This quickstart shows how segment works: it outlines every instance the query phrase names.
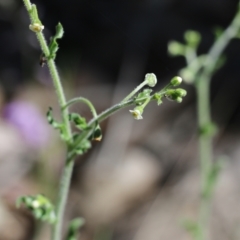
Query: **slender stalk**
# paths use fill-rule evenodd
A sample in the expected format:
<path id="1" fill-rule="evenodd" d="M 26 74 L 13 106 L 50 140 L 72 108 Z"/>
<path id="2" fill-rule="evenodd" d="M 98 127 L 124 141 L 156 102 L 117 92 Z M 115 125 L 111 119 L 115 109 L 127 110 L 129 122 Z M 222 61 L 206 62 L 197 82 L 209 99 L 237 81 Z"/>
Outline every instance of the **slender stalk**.
<path id="1" fill-rule="evenodd" d="M 127 101 L 133 97 L 136 93 L 146 85 L 147 85 L 147 81 L 144 81 L 139 85 L 128 95 L 120 102 L 123 103 Z"/>
<path id="2" fill-rule="evenodd" d="M 198 123 L 199 129 L 202 129 L 211 123 L 210 102 L 210 81 L 216 67 L 217 61 L 226 47 L 229 43 L 232 38 L 236 37 L 239 31 L 240 27 L 240 12 L 239 9 L 232 22 L 226 30 L 222 34 L 214 44 L 210 50 L 207 56 L 206 60 L 203 65 L 203 71 L 196 80 L 195 86 L 197 93 L 197 103 Z M 207 240 L 208 238 L 209 213 L 211 202 L 212 193 L 207 197 L 205 193 L 208 186 L 208 180 L 210 172 L 212 168 L 213 162 L 212 144 L 213 136 L 209 134 L 200 133 L 199 140 L 199 153 L 201 173 L 201 200 L 199 218 L 199 233 L 198 240 Z"/>
<path id="3" fill-rule="evenodd" d="M 63 110 L 71 105 L 76 103 L 79 102 L 84 102 L 90 109 L 92 113 L 94 118 L 98 117 L 97 116 L 97 113 L 95 108 L 91 102 L 92 101 L 90 101 L 87 99 L 83 97 L 76 97 L 78 98 L 74 98 L 67 102 L 65 106 L 62 107 L 62 111 Z"/>
<path id="4" fill-rule="evenodd" d="M 210 172 L 212 168 L 212 136 L 200 133 L 199 140 L 199 153 L 200 163 L 201 185 L 201 199 L 199 217 L 199 228 L 200 232 L 199 233 L 198 240 L 207 240 L 207 231 L 208 227 L 209 212 L 211 201 L 210 197 L 205 196 L 205 191 L 208 185 L 208 179 Z M 197 96 L 197 107 L 198 123 L 199 129 L 203 129 L 207 124 L 210 124 L 211 119 L 210 114 L 210 110 L 209 108 L 210 104 L 209 81 L 203 80 L 205 81 L 200 81 L 196 84 Z"/>

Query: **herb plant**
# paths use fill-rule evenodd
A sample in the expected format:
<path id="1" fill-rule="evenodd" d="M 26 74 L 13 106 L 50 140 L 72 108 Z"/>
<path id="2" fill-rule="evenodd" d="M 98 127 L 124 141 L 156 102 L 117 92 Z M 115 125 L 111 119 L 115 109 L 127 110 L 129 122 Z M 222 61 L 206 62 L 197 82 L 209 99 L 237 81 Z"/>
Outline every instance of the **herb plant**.
<path id="1" fill-rule="evenodd" d="M 102 137 L 100 123 L 113 114 L 123 108 L 130 106 L 135 106 L 130 112 L 135 120 L 139 120 L 143 118 L 142 116 L 145 108 L 151 101 L 156 101 L 158 105 L 162 104 L 162 99 L 165 97 L 178 103 L 182 102 L 182 98 L 186 96 L 187 92 L 181 88 L 177 88 L 183 80 L 179 77 L 174 77 L 169 84 L 159 91 L 153 92 L 152 88 L 157 84 L 157 79 L 154 73 L 146 74 L 144 81 L 138 86 L 119 103 L 98 114 L 93 104 L 87 99 L 83 97 L 74 98 L 67 101 L 64 92 L 57 69 L 55 64 L 55 60 L 59 46 L 57 40 L 63 37 L 64 31 L 62 26 L 59 22 L 56 27 L 56 33 L 50 40 L 48 44 L 43 34 L 44 26 L 38 16 L 37 6 L 28 0 L 23 0 L 31 21 L 29 28 L 35 33 L 40 45 L 42 52 L 41 65 L 47 64 L 51 76 L 58 100 L 61 111 L 61 122 L 55 120 L 52 115 L 53 110 L 50 106 L 47 115 L 48 121 L 55 129 L 59 131 L 61 139 L 65 142 L 67 151 L 65 163 L 61 178 L 56 206 L 50 202 L 47 197 L 39 194 L 35 196 L 24 196 L 18 199 L 18 205 L 23 204 L 26 208 L 30 210 L 35 218 L 42 221 L 46 221 L 52 225 L 52 240 L 58 240 L 62 239 L 62 228 L 64 216 L 64 212 L 67 200 L 72 173 L 76 156 L 86 153 L 91 147 L 91 141 L 96 140 L 100 141 Z M 92 112 L 93 118 L 88 122 L 84 117 L 77 113 L 69 113 L 69 106 L 79 102 L 86 104 Z M 67 240 L 75 240 L 78 229 L 83 223 L 82 219 L 74 219 L 69 225 L 69 229 L 67 235 Z M 71 123 L 75 124 L 77 132 L 72 132 Z"/>

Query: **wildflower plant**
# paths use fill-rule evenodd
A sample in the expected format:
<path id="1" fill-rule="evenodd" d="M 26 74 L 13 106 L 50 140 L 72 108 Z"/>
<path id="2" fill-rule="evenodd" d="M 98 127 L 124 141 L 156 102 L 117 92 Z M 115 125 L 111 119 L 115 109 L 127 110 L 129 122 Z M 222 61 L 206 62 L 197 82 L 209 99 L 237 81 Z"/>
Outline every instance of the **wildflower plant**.
<path id="1" fill-rule="evenodd" d="M 64 31 L 62 26 L 59 22 L 56 27 L 56 33 L 50 40 L 48 45 L 43 33 L 44 27 L 39 18 L 36 5 L 31 3 L 30 0 L 23 0 L 31 21 L 29 28 L 35 33 L 40 45 L 42 52 L 42 66 L 46 63 L 51 75 L 61 111 L 61 121 L 58 121 L 53 118 L 53 110 L 50 106 L 47 115 L 47 119 L 54 129 L 58 131 L 61 138 L 66 144 L 67 152 L 66 159 L 60 183 L 56 206 L 53 205 L 47 197 L 42 195 L 30 196 L 24 196 L 18 199 L 18 206 L 23 205 L 32 212 L 36 219 L 49 222 L 52 226 L 52 240 L 58 240 L 62 239 L 62 229 L 64 214 L 74 163 L 74 159 L 79 155 L 86 153 L 91 147 L 92 140 L 100 141 L 102 137 L 100 123 L 113 114 L 123 108 L 130 106 L 136 106 L 130 112 L 135 120 L 141 120 L 144 110 L 151 101 L 156 101 L 158 105 L 162 104 L 163 97 L 179 103 L 182 102 L 182 98 L 186 96 L 186 90 L 176 87 L 180 85 L 183 80 L 179 77 L 174 77 L 169 84 L 159 91 L 153 92 L 152 88 L 157 84 L 157 77 L 152 73 L 146 74 L 144 81 L 138 86 L 119 103 L 98 114 L 93 104 L 87 99 L 83 97 L 74 98 L 67 101 L 64 92 L 57 69 L 55 64 L 55 60 L 59 46 L 57 40 L 63 37 Z M 87 105 L 91 111 L 93 118 L 89 121 L 84 117 L 77 113 L 69 112 L 69 106 L 80 102 Z M 83 219 L 74 219 L 69 225 L 68 235 L 67 239 L 70 240 L 76 239 L 76 234 L 78 229 L 83 223 Z M 74 133 L 71 127 L 72 122 L 78 130 Z M 149 88 L 143 88 L 147 86 Z"/>
<path id="2" fill-rule="evenodd" d="M 201 200 L 199 212 L 199 218 L 197 222 L 187 221 L 185 225 L 186 229 L 191 233 L 194 239 L 199 240 L 208 240 L 209 213 L 211 204 L 211 200 L 220 170 L 223 162 L 219 160 L 214 163 L 213 160 L 213 138 L 217 131 L 217 126 L 211 121 L 210 102 L 210 82 L 213 75 L 224 63 L 222 55 L 223 52 L 231 40 L 240 36 L 240 2 L 235 16 L 229 26 L 225 30 L 220 33 L 218 32 L 216 40 L 207 54 L 198 55 L 197 52 L 198 47 L 201 41 L 201 36 L 198 32 L 190 30 L 185 32 L 184 37 L 185 43 L 174 41 L 169 42 L 168 47 L 168 51 L 171 56 L 183 56 L 186 60 L 186 68 L 181 69 L 179 73 L 187 84 L 193 85 L 197 94 L 197 114 L 198 122 L 199 144 L 200 176 L 201 174 Z"/>

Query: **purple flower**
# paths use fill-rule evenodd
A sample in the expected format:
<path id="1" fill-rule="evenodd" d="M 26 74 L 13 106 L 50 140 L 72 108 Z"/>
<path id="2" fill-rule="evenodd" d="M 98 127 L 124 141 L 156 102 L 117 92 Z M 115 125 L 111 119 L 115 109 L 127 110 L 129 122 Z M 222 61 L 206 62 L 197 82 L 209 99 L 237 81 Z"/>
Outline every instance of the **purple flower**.
<path id="1" fill-rule="evenodd" d="M 46 144 L 49 136 L 49 130 L 46 119 L 42 115 L 36 106 L 30 103 L 23 101 L 17 100 L 19 101 L 14 101 L 9 103 L 4 107 L 3 112 L 3 116 L 5 120 L 11 124 L 16 127 L 28 145 L 34 148 L 39 148 Z"/>

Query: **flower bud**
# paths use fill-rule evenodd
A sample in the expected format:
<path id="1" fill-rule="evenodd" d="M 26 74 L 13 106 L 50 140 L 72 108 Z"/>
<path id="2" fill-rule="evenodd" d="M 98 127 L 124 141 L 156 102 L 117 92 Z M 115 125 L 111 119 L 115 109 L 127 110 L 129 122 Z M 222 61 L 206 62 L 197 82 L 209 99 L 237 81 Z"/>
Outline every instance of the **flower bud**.
<path id="1" fill-rule="evenodd" d="M 178 76 L 174 76 L 176 77 L 172 78 L 170 84 L 171 82 L 171 85 L 175 87 L 175 86 L 179 86 L 182 82 L 182 78 Z"/>
<path id="2" fill-rule="evenodd" d="M 178 97 L 174 100 L 178 103 L 181 103 L 182 101 L 182 97 Z"/>
<path id="3" fill-rule="evenodd" d="M 145 81 L 149 87 L 154 87 L 157 83 L 157 78 L 155 74 L 153 73 L 149 73 L 145 75 Z"/>
<path id="4" fill-rule="evenodd" d="M 197 47 L 201 39 L 201 35 L 196 31 L 189 30 L 185 32 L 184 37 L 189 46 L 193 47 Z"/>
<path id="5" fill-rule="evenodd" d="M 185 46 L 182 44 L 176 41 L 172 41 L 170 42 L 169 42 L 168 46 L 168 50 L 169 54 L 172 54 L 170 55 L 175 56 L 184 55 L 185 51 Z"/>
<path id="6" fill-rule="evenodd" d="M 181 88 L 179 88 L 175 90 L 177 95 L 181 97 L 185 97 L 187 95 L 187 91 Z"/>

